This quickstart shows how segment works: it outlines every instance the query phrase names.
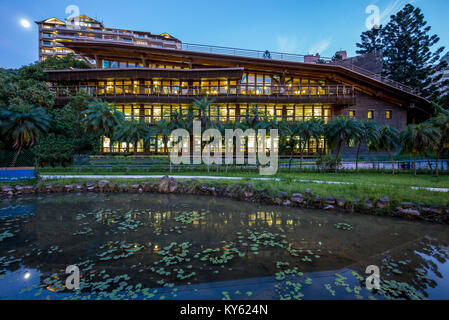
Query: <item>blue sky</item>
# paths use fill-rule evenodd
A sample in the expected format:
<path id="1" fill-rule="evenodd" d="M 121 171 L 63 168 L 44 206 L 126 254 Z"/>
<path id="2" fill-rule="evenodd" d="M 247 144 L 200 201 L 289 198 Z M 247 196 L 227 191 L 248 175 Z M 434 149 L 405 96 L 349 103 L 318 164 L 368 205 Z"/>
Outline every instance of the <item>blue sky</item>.
<path id="1" fill-rule="evenodd" d="M 201 0 L 177 1 L 131 0 L 125 1 L 105 0 L 18 0 L 14 1 L 0 0 L 0 67 L 13 68 L 34 62 L 38 57 L 37 47 L 38 41 L 37 27 L 33 22 L 51 17 L 66 18 L 66 6 L 77 5 L 82 13 L 103 21 L 106 27 L 129 29 L 159 33 L 168 32 L 185 42 L 294 53 L 303 54 L 319 52 L 323 56 L 331 56 L 339 49 L 347 50 L 350 56 L 355 54 L 356 46 L 362 32 L 366 30 L 365 22 L 369 15 L 364 12 L 369 5 L 376 5 L 380 10 L 382 23 L 387 22 L 390 15 L 395 13 L 407 3 L 411 3 L 421 8 L 433 32 L 439 35 L 441 39 L 439 45 L 449 49 L 449 31 L 448 24 L 449 0 L 344 0 L 340 1 L 330 0 L 311 1 L 295 0 L 235 0 L 217 1 Z M 23 18 L 32 22 L 31 28 L 25 30 L 19 22 Z"/>

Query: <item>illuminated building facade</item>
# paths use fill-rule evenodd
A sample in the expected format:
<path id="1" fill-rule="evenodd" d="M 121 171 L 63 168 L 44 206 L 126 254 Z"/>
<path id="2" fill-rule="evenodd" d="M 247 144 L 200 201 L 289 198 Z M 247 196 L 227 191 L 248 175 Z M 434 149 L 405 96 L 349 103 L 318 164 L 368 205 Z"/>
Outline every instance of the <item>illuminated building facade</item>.
<path id="1" fill-rule="evenodd" d="M 49 83 L 57 98 L 57 105 L 65 105 L 70 97 L 82 91 L 112 103 L 130 119 L 142 119 L 150 126 L 175 111 L 183 115 L 195 99 L 200 99 L 207 96 L 215 100 L 208 116 L 224 123 L 238 121 L 247 115 L 250 109 L 256 108 L 262 114 L 278 120 L 297 121 L 319 118 L 326 122 L 339 115 L 375 120 L 381 124 L 388 124 L 402 131 L 414 117 L 421 116 L 430 103 L 418 95 L 410 88 L 342 62 L 329 60 L 309 61 L 306 56 L 230 48 L 185 44 L 178 48 L 163 48 L 131 43 L 104 42 L 93 39 L 60 40 L 62 46 L 95 61 L 95 68 L 87 70 L 66 70 L 48 71 Z M 123 143 L 111 144 L 107 138 L 102 150 L 105 154 L 114 153 L 135 152 L 134 146 Z M 154 143 L 148 147 L 140 143 L 136 152 L 144 154 L 160 154 L 165 152 L 161 137 L 155 137 Z M 327 152 L 324 140 L 310 141 L 306 151 L 310 154 Z"/>

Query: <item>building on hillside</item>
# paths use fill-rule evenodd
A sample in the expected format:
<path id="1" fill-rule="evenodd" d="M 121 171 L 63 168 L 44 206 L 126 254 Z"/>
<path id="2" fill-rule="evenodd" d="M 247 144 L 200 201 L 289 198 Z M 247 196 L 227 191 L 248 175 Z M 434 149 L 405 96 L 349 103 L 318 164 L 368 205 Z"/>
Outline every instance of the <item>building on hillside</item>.
<path id="1" fill-rule="evenodd" d="M 56 56 L 61 57 L 74 52 L 60 43 L 64 40 L 69 42 L 71 39 L 82 40 L 92 40 L 106 42 L 122 42 L 159 48 L 177 49 L 181 49 L 181 41 L 166 33 L 158 35 L 146 32 L 119 29 L 105 28 L 103 23 L 93 19 L 85 15 L 81 15 L 65 22 L 56 18 L 51 18 L 37 22 L 39 34 L 39 61 L 45 60 L 49 56 Z M 94 59 L 89 58 L 88 62 L 93 63 Z"/>
<path id="2" fill-rule="evenodd" d="M 171 112 L 185 113 L 194 100 L 208 96 L 215 101 L 209 113 L 209 117 L 225 122 L 239 121 L 255 107 L 260 113 L 277 120 L 298 121 L 319 118 L 326 122 L 339 115 L 374 120 L 382 124 L 391 125 L 402 131 L 416 117 L 426 117 L 431 104 L 408 87 L 374 74 L 368 71 L 341 61 L 309 59 L 305 56 L 263 51 L 211 46 L 183 44 L 181 48 L 161 48 L 129 42 L 107 42 L 94 39 L 73 39 L 60 41 L 61 45 L 84 57 L 95 60 L 95 68 L 88 70 L 63 70 L 47 71 L 50 88 L 56 93 L 56 104 L 62 106 L 69 102 L 69 97 L 79 92 L 86 92 L 113 104 L 130 119 L 143 119 L 149 126 L 164 118 L 170 119 Z M 151 145 L 145 149 L 142 142 L 135 146 L 124 143 L 112 143 L 106 138 L 102 153 L 114 153 L 133 152 L 136 146 L 138 154 L 163 154 L 164 150 L 162 137 L 155 137 Z M 310 155 L 328 152 L 324 139 L 317 141 L 311 139 L 306 150 Z"/>

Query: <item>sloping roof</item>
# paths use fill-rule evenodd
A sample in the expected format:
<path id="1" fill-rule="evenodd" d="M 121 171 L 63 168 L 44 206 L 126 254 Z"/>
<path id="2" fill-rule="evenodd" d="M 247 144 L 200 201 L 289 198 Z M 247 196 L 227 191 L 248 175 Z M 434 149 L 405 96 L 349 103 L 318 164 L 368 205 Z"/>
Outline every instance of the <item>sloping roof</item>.
<path id="1" fill-rule="evenodd" d="M 43 23 L 54 24 L 58 24 L 65 25 L 66 23 L 54 17 L 40 21 L 36 21 L 36 23 L 40 24 Z"/>
<path id="2" fill-rule="evenodd" d="M 375 94 L 379 96 L 386 94 L 410 104 L 415 104 L 421 106 L 430 107 L 431 103 L 424 98 L 414 94 L 362 74 L 339 65 L 320 64 L 275 60 L 210 53 L 173 49 L 148 47 L 144 45 L 131 44 L 120 42 L 110 42 L 90 40 L 74 40 L 70 41 L 60 41 L 61 44 L 75 51 L 92 58 L 96 55 L 109 57 L 143 59 L 141 58 L 155 59 L 159 58 L 187 61 L 199 64 L 208 65 L 212 67 L 244 67 L 248 68 L 255 67 L 276 72 L 283 72 L 287 70 L 293 72 L 305 72 L 321 74 L 331 77 L 338 77 L 356 86 L 367 88 Z"/>

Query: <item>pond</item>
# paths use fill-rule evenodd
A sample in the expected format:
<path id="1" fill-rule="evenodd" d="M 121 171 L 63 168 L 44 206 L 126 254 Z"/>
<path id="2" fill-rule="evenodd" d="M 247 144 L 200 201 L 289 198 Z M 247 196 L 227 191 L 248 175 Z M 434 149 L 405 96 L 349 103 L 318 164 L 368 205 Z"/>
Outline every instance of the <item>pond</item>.
<path id="1" fill-rule="evenodd" d="M 383 217 L 265 206 L 209 197 L 191 196 L 134 194 L 70 194 L 0 202 L 0 299 L 154 299 L 158 300 L 249 299 L 449 299 L 449 227 Z M 65 286 L 67 277 L 66 268 L 71 265 L 79 267 L 81 277 L 79 290 L 68 290 Z M 366 268 L 373 265 L 380 268 L 380 290 L 366 288 Z"/>

